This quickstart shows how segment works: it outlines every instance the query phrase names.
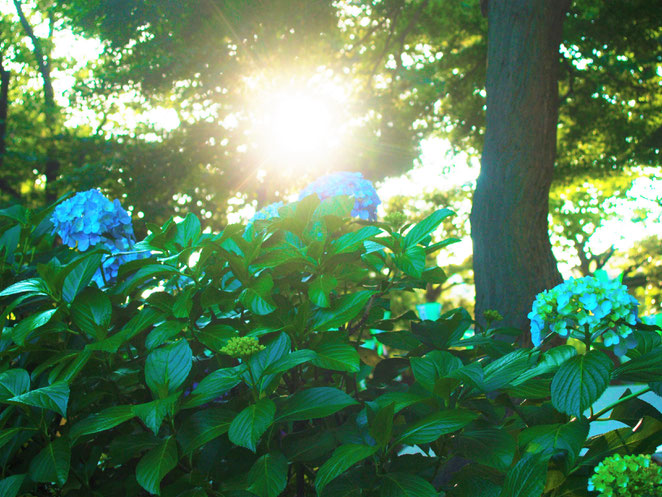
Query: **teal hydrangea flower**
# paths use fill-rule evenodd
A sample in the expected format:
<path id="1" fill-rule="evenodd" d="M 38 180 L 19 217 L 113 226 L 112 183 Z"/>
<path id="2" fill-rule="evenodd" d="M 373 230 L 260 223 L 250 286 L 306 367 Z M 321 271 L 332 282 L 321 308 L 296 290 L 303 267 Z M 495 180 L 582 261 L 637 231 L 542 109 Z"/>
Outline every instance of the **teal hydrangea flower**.
<path id="1" fill-rule="evenodd" d="M 622 355 L 637 344 L 632 334 L 632 325 L 636 324 L 638 302 L 627 292 L 627 288 L 617 280 L 587 276 L 579 279 L 572 278 L 550 290 L 546 290 L 538 294 L 533 304 L 532 311 L 527 315 L 531 321 L 531 338 L 535 346 L 539 346 L 547 333 L 556 333 L 564 337 L 584 338 L 586 329 L 591 334 L 591 340 L 601 336 L 605 346 L 613 346 L 616 355 Z"/>
<path id="2" fill-rule="evenodd" d="M 589 479 L 588 486 L 589 491 L 599 492 L 599 497 L 662 497 L 662 468 L 652 462 L 650 455 L 621 456 L 617 454 L 604 459 L 594 470 L 594 475 Z"/>
<path id="3" fill-rule="evenodd" d="M 361 173 L 342 172 L 338 172 L 321 177 L 311 183 L 302 190 L 299 196 L 299 200 L 312 194 L 317 194 L 320 199 L 324 199 L 330 197 L 340 195 L 347 195 L 355 198 L 355 203 L 351 215 L 366 220 L 377 220 L 376 208 L 381 202 L 375 189 L 371 182 L 363 177 Z"/>

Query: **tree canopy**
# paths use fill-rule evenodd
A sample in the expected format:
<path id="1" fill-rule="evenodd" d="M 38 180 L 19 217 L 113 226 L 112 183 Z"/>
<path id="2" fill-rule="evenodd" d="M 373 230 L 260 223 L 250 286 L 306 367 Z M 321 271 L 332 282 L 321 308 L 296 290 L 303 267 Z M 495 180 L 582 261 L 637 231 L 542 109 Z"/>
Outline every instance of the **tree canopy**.
<path id="1" fill-rule="evenodd" d="M 435 0 L 222 2 L 215 0 L 165 2 L 16 0 L 5 4 L 0 14 L 0 55 L 2 82 L 0 97 L 0 200 L 19 198 L 37 204 L 68 191 L 98 186 L 132 206 L 139 234 L 147 229 L 138 221 L 143 217 L 162 223 L 171 214 L 197 213 L 210 227 L 222 227 L 233 212 L 252 202 L 262 205 L 282 198 L 324 170 L 357 170 L 374 180 L 406 171 L 418 153 L 421 139 L 433 136 L 447 138 L 456 150 L 479 156 L 484 144 L 489 2 Z M 659 52 L 661 6 L 644 0 L 599 2 L 574 0 L 564 18 L 560 44 L 558 129 L 554 176 L 556 190 L 610 172 L 641 165 L 659 166 L 662 137 L 662 56 Z M 294 128 L 300 141 L 277 138 L 283 143 L 264 142 L 263 130 L 278 127 L 270 117 L 279 92 L 300 93 L 306 91 L 324 99 L 334 111 L 330 124 L 340 133 L 328 150 L 294 158 L 287 151 L 303 147 L 310 127 L 305 123 Z"/>

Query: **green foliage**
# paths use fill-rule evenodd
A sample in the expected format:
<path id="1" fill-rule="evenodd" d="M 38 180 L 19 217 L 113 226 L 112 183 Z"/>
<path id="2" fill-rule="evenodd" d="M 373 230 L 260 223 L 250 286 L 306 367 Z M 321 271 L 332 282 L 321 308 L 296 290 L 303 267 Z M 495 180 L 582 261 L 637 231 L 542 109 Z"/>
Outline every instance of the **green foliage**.
<path id="1" fill-rule="evenodd" d="M 594 465 L 605 457 L 628 450 L 651 451 L 662 441 L 662 422 L 658 410 L 631 396 L 619 400 L 610 417 L 633 425 L 644 419 L 634 433 L 629 427 L 588 439 L 591 406 L 614 377 L 658 386 L 662 343 L 652 327 L 635 330 L 638 346 L 628 352 L 629 362 L 617 367 L 599 349 L 580 355 L 568 344 L 547 350 L 517 348 L 503 338 L 518 335 L 520 330 L 480 329 L 463 308 L 446 312 L 436 321 L 419 321 L 413 313 L 391 316 L 394 293 L 424 288 L 432 275 L 441 272 L 417 257 L 435 245 L 430 235 L 450 213 L 444 209 L 401 231 L 388 224 L 348 220 L 343 202 L 308 198 L 280 209 L 280 218 L 256 221 L 250 231 L 232 224 L 219 233 L 203 233 L 194 217 L 157 227 L 137 246 L 152 256 L 122 265 L 117 283 L 99 289 L 88 277 L 97 256 L 58 245 L 41 225 L 48 213 L 14 209 L 0 218 L 3 229 L 16 233 L 0 266 L 0 405 L 0 495 L 80 495 L 249 496 L 268 497 L 299 495 L 342 496 L 589 496 L 585 486 Z M 384 353 L 369 349 L 374 328 Z"/>

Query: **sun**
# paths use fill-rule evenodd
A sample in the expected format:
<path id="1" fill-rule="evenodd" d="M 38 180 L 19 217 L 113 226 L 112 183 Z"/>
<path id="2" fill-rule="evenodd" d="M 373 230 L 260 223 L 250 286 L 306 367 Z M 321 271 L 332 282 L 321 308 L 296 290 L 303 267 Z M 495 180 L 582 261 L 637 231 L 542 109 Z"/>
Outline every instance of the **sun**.
<path id="1" fill-rule="evenodd" d="M 251 83 L 254 88 L 254 95 L 251 99 L 252 124 L 250 132 L 253 136 L 254 147 L 264 169 L 275 169 L 285 172 L 295 173 L 312 168 L 323 168 L 341 157 L 347 129 L 346 122 L 347 94 L 341 86 L 330 80 L 312 78 L 304 81 L 288 81 L 284 83 L 276 81 L 260 81 Z"/>

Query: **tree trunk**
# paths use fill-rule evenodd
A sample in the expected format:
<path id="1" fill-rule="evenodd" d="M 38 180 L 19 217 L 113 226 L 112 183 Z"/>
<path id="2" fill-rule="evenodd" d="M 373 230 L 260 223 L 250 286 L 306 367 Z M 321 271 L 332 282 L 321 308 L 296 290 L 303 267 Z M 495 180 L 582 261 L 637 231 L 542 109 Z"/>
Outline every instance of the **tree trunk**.
<path id="1" fill-rule="evenodd" d="M 564 17 L 570 4 L 570 0 L 489 0 L 487 7 L 488 17 L 488 45 L 486 133 L 481 168 L 473 201 L 471 217 L 476 295 L 476 318 L 481 322 L 483 310 L 496 309 L 504 316 L 503 325 L 528 330 L 530 326 L 527 316 L 537 293 L 562 281 L 551 248 L 548 232 L 548 201 L 556 150 L 556 131 L 558 116 L 558 80 L 559 48 Z M 529 343 L 529 335 L 525 332 L 522 342 Z"/>
<path id="2" fill-rule="evenodd" d="M 0 170 L 4 162 L 4 158 L 6 150 L 7 115 L 8 111 L 8 94 L 10 79 L 10 72 L 4 68 L 2 58 L 4 54 L 0 53 Z"/>
<path id="3" fill-rule="evenodd" d="M 59 110 L 55 101 L 51 75 L 51 60 L 50 53 L 46 53 L 42 44 L 35 34 L 33 29 L 23 11 L 21 0 L 13 0 L 16 11 L 24 31 L 31 41 L 39 72 L 43 80 L 44 108 L 45 123 L 50 135 L 50 142 L 47 148 L 47 155 L 44 168 L 44 174 L 46 178 L 46 186 L 45 191 L 46 203 L 50 204 L 57 199 L 56 183 L 60 170 L 60 163 L 57 157 L 58 153 L 55 141 L 55 132 L 57 116 Z M 53 10 L 49 10 L 49 30 L 47 40 L 52 41 L 54 25 Z"/>
<path id="4" fill-rule="evenodd" d="M 9 99 L 8 95 L 10 80 L 10 71 L 5 69 L 3 65 L 3 60 L 4 54 L 0 53 L 0 171 L 3 171 L 4 162 L 6 151 L 7 120 Z M 0 177 L 0 191 L 16 199 L 20 198 L 20 193 L 8 182 L 6 178 Z"/>

